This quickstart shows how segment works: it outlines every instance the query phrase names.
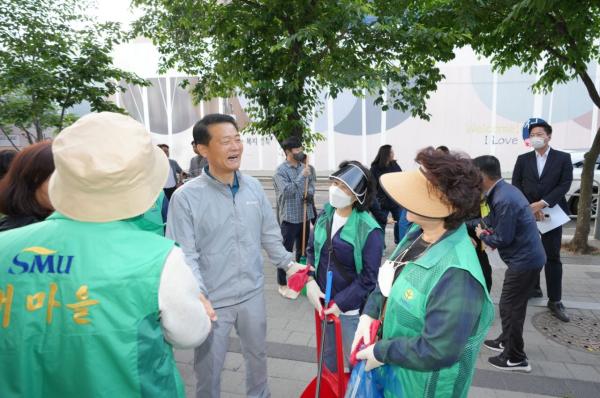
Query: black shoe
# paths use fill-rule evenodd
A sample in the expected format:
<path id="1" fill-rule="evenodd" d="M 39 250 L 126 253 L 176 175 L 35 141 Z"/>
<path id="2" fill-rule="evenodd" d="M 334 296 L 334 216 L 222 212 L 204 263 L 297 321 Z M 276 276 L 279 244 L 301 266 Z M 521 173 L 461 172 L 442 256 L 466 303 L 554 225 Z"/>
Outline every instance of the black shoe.
<path id="1" fill-rule="evenodd" d="M 504 351 L 504 347 L 503 343 L 496 340 L 485 340 L 484 342 L 484 346 L 489 349 L 498 352 L 502 352 Z"/>
<path id="2" fill-rule="evenodd" d="M 524 372 L 528 373 L 531 372 L 531 367 L 526 359 L 519 362 L 511 362 L 508 358 L 504 357 L 501 353 L 500 355 L 493 357 L 488 358 L 488 362 L 494 367 L 501 370 L 515 371 Z"/>
<path id="3" fill-rule="evenodd" d="M 553 315 L 557 318 L 563 322 L 570 322 L 570 319 L 567 314 L 566 314 L 564 305 L 560 301 L 556 302 L 554 302 L 548 301 L 547 305 Z"/>
<path id="4" fill-rule="evenodd" d="M 543 297 L 543 293 L 541 289 L 537 288 L 535 288 L 530 291 L 529 298 L 541 298 Z"/>

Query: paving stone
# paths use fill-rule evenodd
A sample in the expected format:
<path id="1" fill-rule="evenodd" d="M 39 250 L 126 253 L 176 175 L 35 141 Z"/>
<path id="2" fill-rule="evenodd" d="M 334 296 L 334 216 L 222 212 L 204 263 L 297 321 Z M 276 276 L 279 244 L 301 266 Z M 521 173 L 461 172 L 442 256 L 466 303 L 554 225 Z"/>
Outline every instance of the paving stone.
<path id="1" fill-rule="evenodd" d="M 288 398 L 299 397 L 304 390 L 308 382 L 303 382 L 296 380 L 287 379 L 283 378 L 269 377 L 269 385 L 272 398 Z"/>
<path id="2" fill-rule="evenodd" d="M 246 396 L 243 394 L 237 394 L 226 392 L 222 392 L 220 396 L 220 398 L 243 398 Z M 189 398 L 193 398 L 191 397 L 186 397 Z"/>
<path id="3" fill-rule="evenodd" d="M 317 372 L 317 365 L 314 363 L 298 362 L 273 358 L 268 358 L 267 363 L 268 361 L 269 376 L 305 382 L 307 382 L 314 378 Z"/>
<path id="4" fill-rule="evenodd" d="M 287 330 L 269 330 L 268 329 L 266 338 L 267 342 L 284 343 L 286 343 L 291 333 L 291 331 Z"/>
<path id="5" fill-rule="evenodd" d="M 241 372 L 236 372 L 228 370 L 224 370 L 221 374 L 221 391 L 230 393 L 239 394 L 245 394 L 245 374 Z"/>
<path id="6" fill-rule="evenodd" d="M 224 369 L 232 371 L 239 371 L 244 372 L 244 362 L 243 355 L 239 353 L 228 352 L 225 359 L 224 365 Z"/>
<path id="7" fill-rule="evenodd" d="M 541 345 L 540 349 L 546 357 L 547 361 L 554 362 L 572 362 L 570 363 L 576 362 L 570 354 L 568 349 L 555 343 L 548 340 L 547 344 Z"/>
<path id="8" fill-rule="evenodd" d="M 176 361 L 176 362 L 180 363 L 193 364 L 194 356 L 194 351 L 193 349 L 185 350 L 180 350 L 176 349 L 178 350 L 174 350 L 174 357 Z"/>
<path id="9" fill-rule="evenodd" d="M 573 376 L 566 366 L 562 363 L 556 362 L 543 361 L 535 362 L 535 366 L 540 368 L 542 372 L 545 376 L 556 378 L 562 378 L 566 379 L 574 377 Z"/>
<path id="10" fill-rule="evenodd" d="M 183 379 L 186 386 L 195 386 L 196 382 L 194 373 L 193 366 L 188 364 L 183 364 L 179 363 L 178 362 L 177 367 Z"/>
<path id="11" fill-rule="evenodd" d="M 305 333 L 301 332 L 294 331 L 292 332 L 291 332 L 286 342 L 288 344 L 304 346 L 308 346 L 309 341 L 312 335 L 312 334 Z"/>
<path id="12" fill-rule="evenodd" d="M 468 398 L 497 398 L 497 396 L 494 390 L 478 387 L 471 387 L 469 391 Z"/>
<path id="13" fill-rule="evenodd" d="M 496 391 L 495 393 L 495 397 L 498 398 L 551 398 L 556 396 L 550 395 L 544 395 L 528 393 L 524 393 L 511 391 Z"/>
<path id="14" fill-rule="evenodd" d="M 575 380 L 566 380 L 565 383 L 568 389 L 568 393 L 562 395 L 569 398 L 585 398 L 600 397 L 600 384 L 596 383 L 583 382 Z"/>
<path id="15" fill-rule="evenodd" d="M 600 355 L 596 353 L 596 354 L 587 353 L 578 351 L 571 351 L 570 354 L 573 359 L 574 359 L 574 363 L 580 364 L 591 365 L 600 365 Z"/>
<path id="16" fill-rule="evenodd" d="M 314 328 L 314 322 L 310 322 L 304 319 L 291 319 L 286 326 L 286 330 L 301 332 L 309 334 L 313 334 L 315 329 Z"/>
<path id="17" fill-rule="evenodd" d="M 290 320 L 285 318 L 279 317 L 267 317 L 267 329 L 270 330 L 276 330 L 285 329 Z"/>
<path id="18" fill-rule="evenodd" d="M 575 379 L 596 382 L 600 381 L 600 374 L 595 367 L 588 365 L 579 364 L 565 363 L 566 366 L 570 371 Z"/>
<path id="19" fill-rule="evenodd" d="M 186 398 L 195 398 L 195 385 L 193 386 L 189 386 L 187 384 L 185 388 Z"/>

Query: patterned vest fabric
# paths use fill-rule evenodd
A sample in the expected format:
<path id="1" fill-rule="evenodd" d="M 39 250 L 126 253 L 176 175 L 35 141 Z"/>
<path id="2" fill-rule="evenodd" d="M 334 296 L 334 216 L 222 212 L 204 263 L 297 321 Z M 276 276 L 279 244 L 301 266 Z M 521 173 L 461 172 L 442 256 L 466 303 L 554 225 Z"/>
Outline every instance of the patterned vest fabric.
<path id="1" fill-rule="evenodd" d="M 353 209 L 345 224 L 341 230 L 340 238 L 353 246 L 353 255 L 357 274 L 360 273 L 363 267 L 362 262 L 362 250 L 370 232 L 374 229 L 382 229 L 369 212 L 360 212 Z M 327 225 L 332 222 L 333 215 L 335 210 L 329 203 L 326 202 L 323 213 L 318 217 L 314 230 L 314 252 L 315 260 L 314 268 L 318 268 L 321 252 L 327 239 Z"/>
<path id="2" fill-rule="evenodd" d="M 467 397 L 473 376 L 478 353 L 494 318 L 493 304 L 487 291 L 484 278 L 473 246 L 468 235 L 464 224 L 432 246 L 415 262 L 408 262 L 393 285 L 386 307 L 383 334 L 384 339 L 392 339 L 397 336 L 419 336 L 423 330 L 428 299 L 431 292 L 448 268 L 459 268 L 467 271 L 481 284 L 485 297 L 480 317 L 458 361 L 452 366 L 435 371 L 426 372 L 407 369 L 393 365 L 384 366 L 380 371 L 393 387 L 385 389 L 385 398 L 401 396 L 405 397 L 450 398 Z M 406 236 L 390 258 L 395 258 L 407 244 Z M 413 226 L 412 232 L 419 227 Z"/>
<path id="3" fill-rule="evenodd" d="M 158 287 L 166 258 L 173 247 L 173 242 L 151 233 L 140 231 L 129 222 L 89 223 L 74 221 L 54 212 L 46 221 L 0 234 L 0 369 L 0 389 L 2 397 L 78 398 L 85 397 L 185 397 L 184 386 L 175 364 L 171 346 L 164 340 L 158 305 Z"/>
<path id="4" fill-rule="evenodd" d="M 163 219 L 162 212 L 163 204 L 166 197 L 162 189 L 157 199 L 150 209 L 141 215 L 131 218 L 127 220 L 142 230 L 154 233 L 161 236 L 165 236 L 165 223 Z"/>

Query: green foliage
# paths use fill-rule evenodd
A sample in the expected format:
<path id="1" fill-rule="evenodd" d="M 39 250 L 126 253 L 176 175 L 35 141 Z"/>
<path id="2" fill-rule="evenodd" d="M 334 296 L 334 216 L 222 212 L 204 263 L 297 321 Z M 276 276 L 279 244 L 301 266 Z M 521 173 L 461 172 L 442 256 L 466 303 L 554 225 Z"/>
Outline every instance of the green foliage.
<path id="1" fill-rule="evenodd" d="M 291 135 L 302 136 L 305 146 L 310 147 L 322 136 L 308 130 L 309 120 L 323 108 L 319 98 L 322 91 L 333 97 L 348 89 L 358 96 L 369 94 L 378 96 L 376 103 L 386 109 L 393 107 L 427 119 L 426 100 L 443 77 L 435 63 L 452 59 L 454 46 L 466 38 L 456 27 L 456 18 L 452 17 L 451 1 L 431 0 L 240 0 L 226 1 L 210 0 L 200 1 L 178 0 L 133 0 L 143 11 L 143 16 L 135 25 L 135 33 L 151 38 L 162 55 L 161 70 L 176 69 L 200 78 L 191 91 L 196 101 L 242 94 L 250 103 L 248 111 L 253 122 L 249 127 L 250 131 L 261 134 L 274 134 L 280 141 Z M 375 21 L 366 22 L 366 16 L 376 17 Z M 383 87 L 390 87 L 385 97 Z"/>
<path id="2" fill-rule="evenodd" d="M 573 79 L 582 79 L 587 86 L 585 79 L 589 79 L 587 67 L 590 62 L 600 59 L 600 49 L 597 42 L 600 37 L 600 2 L 596 0 L 563 1 L 559 0 L 494 0 L 490 1 L 470 0 L 458 0 L 455 5 L 465 27 L 469 30 L 471 36 L 470 43 L 474 50 L 490 58 L 495 69 L 502 73 L 512 67 L 519 67 L 525 72 L 540 76 L 532 88 L 545 92 L 550 91 L 554 85 L 567 82 Z M 590 93 L 590 97 L 596 106 L 600 107 L 600 98 L 597 93 Z"/>
<path id="3" fill-rule="evenodd" d="M 501 73 L 512 67 L 520 67 L 523 71 L 539 76 L 532 89 L 544 92 L 550 91 L 556 84 L 565 83 L 574 79 L 580 79 L 587 89 L 590 98 L 596 107 L 600 107 L 600 96 L 589 73 L 588 65 L 600 59 L 600 2 L 596 0 L 579 0 L 575 1 L 553 0 L 456 0 L 455 5 L 461 23 L 470 33 L 470 44 L 478 52 L 491 58 L 493 67 Z M 590 209 L 595 162 L 600 152 L 600 128 L 596 133 L 592 146 L 585 156 L 583 168 L 576 230 L 570 248 L 579 253 L 589 253 L 588 236 L 590 229 Z"/>
<path id="4" fill-rule="evenodd" d="M 57 132 L 76 118 L 68 112 L 71 107 L 87 101 L 93 111 L 124 111 L 107 99 L 119 90 L 124 92 L 123 82 L 145 85 L 145 81 L 132 74 L 113 67 L 110 52 L 124 37 L 117 23 L 94 24 L 86 12 L 90 5 L 87 1 L 65 0 L 12 0 L 0 3 L 0 126 L 5 131 L 12 125 L 22 130 L 30 142 L 43 139 L 44 130 L 53 129 Z"/>

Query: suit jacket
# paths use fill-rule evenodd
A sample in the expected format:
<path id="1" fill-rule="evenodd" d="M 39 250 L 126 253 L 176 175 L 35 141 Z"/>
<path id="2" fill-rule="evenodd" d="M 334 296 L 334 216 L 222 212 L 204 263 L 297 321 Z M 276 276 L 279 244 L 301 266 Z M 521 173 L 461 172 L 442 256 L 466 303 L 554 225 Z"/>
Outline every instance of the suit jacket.
<path id="1" fill-rule="evenodd" d="M 513 172 L 512 179 L 512 184 L 521 190 L 530 203 L 543 200 L 551 207 L 557 204 L 568 214 L 569 212 L 565 196 L 571 185 L 573 178 L 573 166 L 571 160 L 570 154 L 550 148 L 544 168 L 541 175 L 538 175 L 535 150 L 518 156 Z"/>

